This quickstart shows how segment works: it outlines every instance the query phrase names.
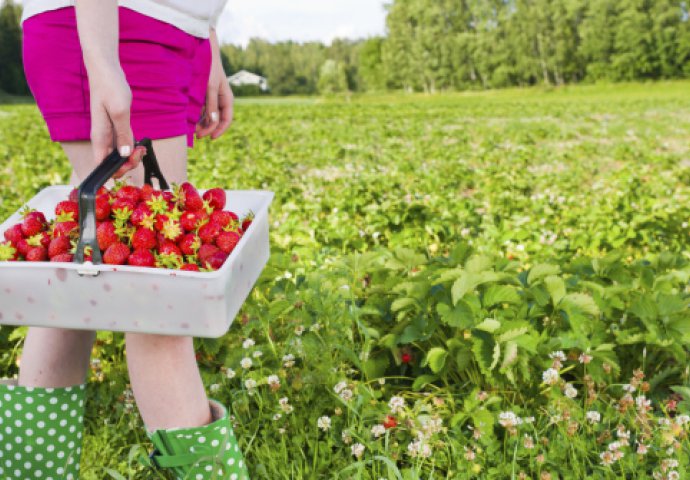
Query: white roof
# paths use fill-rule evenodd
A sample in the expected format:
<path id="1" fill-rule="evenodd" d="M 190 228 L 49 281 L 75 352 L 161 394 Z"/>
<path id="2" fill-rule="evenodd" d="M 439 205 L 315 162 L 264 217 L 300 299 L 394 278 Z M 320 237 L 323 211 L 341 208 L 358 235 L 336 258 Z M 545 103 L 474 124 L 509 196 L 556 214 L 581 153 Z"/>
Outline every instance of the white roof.
<path id="1" fill-rule="evenodd" d="M 245 70 L 240 70 L 240 71 L 229 77 L 228 76 L 228 80 L 231 84 L 236 85 L 241 85 L 254 84 L 259 85 L 264 83 L 268 80 L 261 76 Z"/>

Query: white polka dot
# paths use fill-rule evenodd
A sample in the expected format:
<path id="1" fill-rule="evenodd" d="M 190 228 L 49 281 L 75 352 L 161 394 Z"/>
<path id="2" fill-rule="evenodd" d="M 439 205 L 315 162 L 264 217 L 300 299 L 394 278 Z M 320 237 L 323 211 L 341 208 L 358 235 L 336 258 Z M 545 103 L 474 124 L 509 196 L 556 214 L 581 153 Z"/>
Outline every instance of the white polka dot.
<path id="1" fill-rule="evenodd" d="M 56 420 L 57 418 L 57 413 L 54 412 L 49 414 L 49 419 L 52 420 Z"/>
<path id="2" fill-rule="evenodd" d="M 78 404 L 80 408 L 81 407 L 85 404 L 84 403 L 83 400 L 80 400 Z"/>
<path id="3" fill-rule="evenodd" d="M 65 455 L 63 451 L 58 451 L 57 456 L 58 458 L 62 459 L 64 456 Z"/>
<path id="4" fill-rule="evenodd" d="M 78 422 L 81 423 L 83 422 L 83 417 L 81 416 L 78 417 Z"/>
<path id="5" fill-rule="evenodd" d="M 61 435 L 58 437 L 58 441 L 61 443 L 64 443 L 66 439 L 67 438 L 63 435 Z"/>
<path id="6" fill-rule="evenodd" d="M 44 443 L 44 439 L 43 437 L 39 437 L 36 440 L 36 442 L 38 445 L 42 445 Z"/>
<path id="7" fill-rule="evenodd" d="M 26 435 L 29 436 L 33 436 L 34 431 L 30 428 L 29 427 L 26 431 Z"/>
<path id="8" fill-rule="evenodd" d="M 28 461 L 24 463 L 24 466 L 27 470 L 30 469 L 32 464 Z"/>
<path id="9" fill-rule="evenodd" d="M 205 468 L 205 471 L 209 472 L 212 471 L 213 467 L 211 465 L 207 465 Z"/>
<path id="10" fill-rule="evenodd" d="M 45 391 L 47 393 L 53 393 L 54 389 L 55 388 L 46 388 Z"/>
<path id="11" fill-rule="evenodd" d="M 11 426 L 10 428 L 9 426 L 5 428 L 5 432 L 8 434 L 10 434 L 12 431 Z"/>
<path id="12" fill-rule="evenodd" d="M 54 466 L 54 462 L 49 460 L 48 462 L 47 460 L 46 467 L 51 468 Z"/>
<path id="13" fill-rule="evenodd" d="M 14 470 L 15 476 L 19 477 L 21 474 L 20 470 L 16 469 L 15 472 Z"/>
<path id="14" fill-rule="evenodd" d="M 33 404 L 34 401 L 32 397 L 27 397 L 25 400 L 27 404 Z"/>
<path id="15" fill-rule="evenodd" d="M 17 403 L 14 406 L 15 410 L 20 411 L 21 411 L 23 407 L 22 406 L 21 404 Z"/>
<path id="16" fill-rule="evenodd" d="M 233 473 L 230 478 L 232 480 L 237 480 L 238 478 L 237 474 L 235 474 Z"/>
<path id="17" fill-rule="evenodd" d="M 236 452 L 239 452 L 239 447 L 236 443 L 234 448 Z"/>
<path id="18" fill-rule="evenodd" d="M 76 449 L 78 456 L 81 452 L 81 447 L 78 447 L 77 450 Z"/>
<path id="19" fill-rule="evenodd" d="M 73 387 L 69 386 L 71 387 L 66 387 L 65 390 L 66 392 L 70 392 L 71 391 Z"/>
<path id="20" fill-rule="evenodd" d="M 70 398 L 71 398 L 72 401 L 76 401 L 78 397 L 79 396 L 75 393 L 76 394 L 72 394 Z"/>
<path id="21" fill-rule="evenodd" d="M 40 405 L 37 407 L 37 411 L 41 413 L 45 412 L 46 408 L 44 407 L 46 406 Z"/>
<path id="22" fill-rule="evenodd" d="M 230 466 L 234 465 L 235 461 L 235 459 L 233 458 L 229 458 L 227 462 L 229 466 Z"/>
<path id="23" fill-rule="evenodd" d="M 67 423 L 68 422 L 64 419 L 62 419 L 59 423 L 59 424 L 61 427 L 65 427 Z"/>
<path id="24" fill-rule="evenodd" d="M 56 397 L 52 397 L 51 399 L 50 397 L 49 403 L 53 405 L 57 404 L 58 403 L 58 399 Z"/>
<path id="25" fill-rule="evenodd" d="M 15 443 L 20 444 L 24 441 L 23 440 L 22 437 L 18 436 L 16 437 L 15 438 Z"/>
<path id="26" fill-rule="evenodd" d="M 225 435 L 227 433 L 227 429 L 226 427 L 222 427 L 220 431 L 221 434 Z"/>
<path id="27" fill-rule="evenodd" d="M 30 411 L 28 414 L 27 412 L 25 416 L 27 420 L 31 420 L 35 417 L 34 416 Z"/>
<path id="28" fill-rule="evenodd" d="M 76 429 L 77 428 L 73 425 L 69 427 L 69 431 L 70 433 L 74 433 L 74 432 Z"/>
<path id="29" fill-rule="evenodd" d="M 66 411 L 68 409 L 68 405 L 67 404 L 63 404 L 60 409 L 62 410 L 60 411 Z"/>
<path id="30" fill-rule="evenodd" d="M 74 410 L 73 409 L 70 413 L 71 418 L 72 417 L 75 417 L 77 414 L 78 413 Z"/>
<path id="31" fill-rule="evenodd" d="M 47 447 L 47 451 L 49 452 L 53 452 L 55 449 L 54 445 L 50 444 Z"/>
<path id="32" fill-rule="evenodd" d="M 196 474 L 195 479 L 198 480 L 203 480 L 204 476 L 203 474 Z"/>
<path id="33" fill-rule="evenodd" d="M 14 456 L 16 460 L 20 460 L 21 459 L 21 455 L 18 451 Z"/>
<path id="34" fill-rule="evenodd" d="M 22 424 L 21 420 L 17 419 L 15 422 L 15 426 L 17 427 L 21 427 L 22 425 Z"/>
<path id="35" fill-rule="evenodd" d="M 26 392 L 32 392 L 36 389 L 33 387 L 26 387 Z"/>
<path id="36" fill-rule="evenodd" d="M 26 447 L 25 445 L 25 451 L 28 453 L 30 453 L 33 449 L 31 445 L 27 445 Z"/>
<path id="37" fill-rule="evenodd" d="M 56 430 L 52 428 L 47 431 L 49 432 L 47 432 L 49 436 L 54 436 L 56 434 Z"/>
<path id="38" fill-rule="evenodd" d="M 37 425 L 40 428 L 44 428 L 45 426 L 45 422 L 41 421 L 39 421 L 38 420 Z"/>
<path id="39" fill-rule="evenodd" d="M 10 467 L 12 463 L 11 460 L 7 459 L 5 463 L 7 467 Z"/>
<path id="40" fill-rule="evenodd" d="M 211 442 L 211 444 L 213 447 L 217 447 L 220 443 L 219 440 L 215 439 Z"/>
<path id="41" fill-rule="evenodd" d="M 62 474 L 64 473 L 64 469 L 62 467 L 58 467 L 57 472 L 58 474 Z"/>
<path id="42" fill-rule="evenodd" d="M 4 398 L 6 401 L 10 401 L 11 400 L 11 396 L 8 394 L 4 394 Z"/>
<path id="43" fill-rule="evenodd" d="M 35 456 L 35 458 L 37 461 L 41 461 L 43 459 L 43 455 L 41 453 L 37 453 Z"/>
<path id="44" fill-rule="evenodd" d="M 12 444 L 8 443 L 5 446 L 6 450 L 11 450 L 12 448 Z"/>
<path id="45" fill-rule="evenodd" d="M 202 436 L 198 438 L 199 443 L 204 443 L 206 440 L 207 439 L 203 436 Z"/>
<path id="46" fill-rule="evenodd" d="M 240 460 L 238 464 L 239 467 L 242 468 L 243 468 L 244 465 L 242 460 Z"/>
<path id="47" fill-rule="evenodd" d="M 11 411 L 7 410 L 9 411 L 5 411 L 5 415 L 6 417 L 10 417 L 12 415 Z"/>
<path id="48" fill-rule="evenodd" d="M 37 477 L 41 477 L 42 475 L 42 471 L 40 470 L 38 470 L 34 472 L 34 475 Z"/>
<path id="49" fill-rule="evenodd" d="M 71 441 L 68 444 L 68 448 L 73 449 L 75 444 L 73 443 L 75 442 Z"/>

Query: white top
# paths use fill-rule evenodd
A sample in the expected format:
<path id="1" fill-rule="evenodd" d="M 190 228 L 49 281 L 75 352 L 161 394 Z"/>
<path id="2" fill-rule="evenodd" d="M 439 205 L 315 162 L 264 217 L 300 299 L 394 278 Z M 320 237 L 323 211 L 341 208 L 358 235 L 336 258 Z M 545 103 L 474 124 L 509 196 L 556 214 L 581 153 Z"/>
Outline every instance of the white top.
<path id="1" fill-rule="evenodd" d="M 218 19 L 223 10 L 227 0 L 118 0 L 119 5 L 153 18 L 170 24 L 196 37 L 209 38 L 209 29 L 216 27 Z M 24 0 L 22 21 L 34 15 L 47 11 L 75 5 L 75 0 Z"/>

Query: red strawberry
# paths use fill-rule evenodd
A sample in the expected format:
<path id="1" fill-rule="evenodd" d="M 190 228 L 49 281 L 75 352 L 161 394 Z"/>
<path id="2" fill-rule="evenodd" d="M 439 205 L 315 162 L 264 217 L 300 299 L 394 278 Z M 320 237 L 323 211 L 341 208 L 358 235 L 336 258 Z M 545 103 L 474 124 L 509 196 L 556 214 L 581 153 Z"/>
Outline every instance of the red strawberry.
<path id="1" fill-rule="evenodd" d="M 66 222 L 60 222 L 55 224 L 53 228 L 53 238 L 57 238 L 63 236 L 68 237 L 74 232 L 78 230 L 79 226 L 76 222 L 72 221 L 68 221 Z"/>
<path id="2" fill-rule="evenodd" d="M 132 237 L 132 247 L 135 249 L 146 249 L 150 250 L 156 248 L 157 244 L 158 244 L 155 232 L 146 228 L 138 228 Z"/>
<path id="3" fill-rule="evenodd" d="M 402 363 L 407 364 L 411 363 L 412 359 L 412 355 L 409 353 L 406 352 L 401 355 L 401 359 Z"/>
<path id="4" fill-rule="evenodd" d="M 23 238 L 19 240 L 15 246 L 20 255 L 26 257 L 26 256 L 28 252 L 31 247 L 28 242 L 28 239 L 24 238 Z"/>
<path id="5" fill-rule="evenodd" d="M 396 418 L 390 415 L 387 415 L 383 422 L 383 426 L 387 429 L 395 428 L 397 426 L 397 422 Z"/>
<path id="6" fill-rule="evenodd" d="M 243 232 L 246 232 L 252 222 L 254 218 L 254 214 L 251 211 L 250 213 L 246 215 L 243 219 L 241 223 L 241 228 Z"/>
<path id="7" fill-rule="evenodd" d="M 158 250 L 159 254 L 170 255 L 182 256 L 182 252 L 175 243 L 169 241 L 165 241 L 159 245 Z"/>
<path id="8" fill-rule="evenodd" d="M 198 251 L 198 257 L 202 264 L 210 257 L 219 251 L 221 251 L 215 245 L 209 244 L 202 244 Z"/>
<path id="9" fill-rule="evenodd" d="M 96 194 L 98 196 L 102 195 L 106 195 L 110 196 L 111 194 L 110 190 L 103 186 L 104 187 L 100 187 Z"/>
<path id="10" fill-rule="evenodd" d="M 128 260 L 128 264 L 132 266 L 143 267 L 155 267 L 155 258 L 153 254 L 148 250 L 143 248 L 138 248 L 129 256 Z"/>
<path id="11" fill-rule="evenodd" d="M 49 246 L 52 240 L 52 238 L 49 232 L 45 231 L 43 231 L 37 235 L 39 241 L 41 245 L 42 246 L 47 249 Z"/>
<path id="12" fill-rule="evenodd" d="M 54 257 L 61 254 L 67 253 L 71 250 L 72 246 L 69 237 L 65 236 L 59 236 L 51 241 L 48 250 L 48 257 L 52 259 Z"/>
<path id="13" fill-rule="evenodd" d="M 198 192 L 195 187 L 188 182 L 183 182 L 179 187 L 181 206 L 184 210 L 191 211 L 200 211 L 203 207 L 203 201 L 201 196 Z"/>
<path id="14" fill-rule="evenodd" d="M 8 241 L 4 242 L 0 242 L 0 261 L 16 261 L 19 257 L 19 253 L 16 248 L 11 242 Z"/>
<path id="15" fill-rule="evenodd" d="M 227 253 L 219 251 L 210 256 L 203 262 L 205 267 L 212 270 L 217 270 L 221 268 L 228 257 Z"/>
<path id="16" fill-rule="evenodd" d="M 208 221 L 209 217 L 207 213 L 203 210 L 192 212 L 184 212 L 180 218 L 180 223 L 183 229 L 188 232 L 194 232 L 201 226 Z"/>
<path id="17" fill-rule="evenodd" d="M 60 262 L 69 263 L 73 262 L 74 256 L 73 254 L 69 253 L 64 253 L 55 256 L 50 259 L 51 262 Z"/>
<path id="18" fill-rule="evenodd" d="M 30 237 L 35 235 L 41 232 L 46 228 L 47 224 L 45 217 L 41 212 L 36 211 L 32 211 L 25 214 L 24 219 L 21 225 L 22 232 L 25 237 Z"/>
<path id="19" fill-rule="evenodd" d="M 150 200 L 153 194 L 154 190 L 153 186 L 149 185 L 150 184 L 146 184 L 142 186 L 140 190 L 141 200 L 145 202 Z"/>
<path id="20" fill-rule="evenodd" d="M 106 221 L 98 225 L 96 235 L 97 241 L 101 250 L 105 251 L 112 245 L 120 241 L 118 236 L 114 225 L 112 221 Z"/>
<path id="21" fill-rule="evenodd" d="M 116 242 L 118 243 L 114 243 L 108 247 L 103 256 L 103 263 L 111 265 L 124 265 L 130 255 L 130 250 L 128 246 L 120 242 Z"/>
<path id="22" fill-rule="evenodd" d="M 16 224 L 4 232 L 4 238 L 11 243 L 16 246 L 19 241 L 25 237 L 22 231 L 21 224 Z"/>
<path id="23" fill-rule="evenodd" d="M 225 206 L 226 200 L 226 196 L 225 191 L 220 188 L 215 188 L 208 190 L 204 193 L 203 198 L 213 210 L 222 210 Z"/>
<path id="24" fill-rule="evenodd" d="M 212 244 L 216 236 L 220 233 L 221 229 L 217 224 L 213 223 L 207 223 L 199 228 L 198 234 L 204 244 Z"/>
<path id="25" fill-rule="evenodd" d="M 170 218 L 166 215 L 164 214 L 160 214 L 156 216 L 154 226 L 156 231 L 160 232 L 164 229 L 165 224 L 169 219 Z"/>
<path id="26" fill-rule="evenodd" d="M 231 253 L 239 241 L 241 236 L 236 232 L 232 231 L 221 231 L 215 239 L 215 244 L 218 246 L 220 250 L 228 254 Z"/>
<path id="27" fill-rule="evenodd" d="M 25 257 L 27 261 L 32 262 L 39 262 L 46 261 L 48 258 L 47 253 L 47 249 L 41 245 L 37 247 L 30 247 Z"/>
<path id="28" fill-rule="evenodd" d="M 238 220 L 237 215 L 233 212 L 221 210 L 216 210 L 211 213 L 210 222 L 218 224 L 221 228 L 225 228 L 230 226 L 233 222 Z"/>
<path id="29" fill-rule="evenodd" d="M 179 221 L 173 219 L 169 219 L 164 222 L 160 231 L 164 236 L 167 239 L 173 242 L 179 241 L 184 233 Z"/>
<path id="30" fill-rule="evenodd" d="M 97 195 L 95 203 L 95 215 L 97 220 L 102 221 L 107 220 L 110 216 L 111 212 L 110 197 L 109 195 Z"/>
<path id="31" fill-rule="evenodd" d="M 185 264 L 180 267 L 180 270 L 185 271 L 192 271 L 199 272 L 199 268 L 197 265 L 193 264 Z"/>
<path id="32" fill-rule="evenodd" d="M 141 193 L 138 187 L 128 185 L 123 185 L 115 194 L 116 199 L 124 199 L 128 200 L 135 205 L 138 204 L 141 198 Z"/>
<path id="33" fill-rule="evenodd" d="M 181 240 L 179 241 L 178 246 L 184 255 L 196 255 L 202 243 L 198 236 L 190 233 L 183 236 Z"/>
<path id="34" fill-rule="evenodd" d="M 69 200 L 70 201 L 78 203 L 79 198 L 78 195 L 78 189 L 76 188 L 74 188 L 70 193 L 68 198 Z"/>
<path id="35" fill-rule="evenodd" d="M 111 206 L 112 212 L 130 210 L 128 211 L 133 212 L 136 207 L 136 203 L 131 200 L 131 199 L 123 197 L 115 198 Z"/>
<path id="36" fill-rule="evenodd" d="M 63 201 L 58 203 L 55 209 L 55 213 L 57 217 L 60 217 L 61 221 L 77 221 L 79 216 L 79 206 L 77 202 L 71 201 Z"/>
<path id="37" fill-rule="evenodd" d="M 130 218 L 130 221 L 134 226 L 139 227 L 145 226 L 148 228 L 152 226 L 153 220 L 153 215 L 149 206 L 146 203 L 142 202 L 137 205 L 132 214 Z"/>

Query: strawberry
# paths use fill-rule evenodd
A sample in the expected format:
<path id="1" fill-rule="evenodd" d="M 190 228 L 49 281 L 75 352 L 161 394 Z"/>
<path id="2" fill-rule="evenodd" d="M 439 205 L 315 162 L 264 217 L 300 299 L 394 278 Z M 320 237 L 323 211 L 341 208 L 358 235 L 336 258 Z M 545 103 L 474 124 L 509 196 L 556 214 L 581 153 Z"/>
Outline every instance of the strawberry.
<path id="1" fill-rule="evenodd" d="M 133 234 L 131 242 L 134 249 L 146 249 L 150 250 L 156 248 L 158 243 L 155 232 L 146 228 L 140 228 Z"/>
<path id="2" fill-rule="evenodd" d="M 132 213 L 130 221 L 134 226 L 139 227 L 145 226 L 148 228 L 153 228 L 154 217 L 149 206 L 144 202 L 140 202 L 136 207 Z"/>
<path id="3" fill-rule="evenodd" d="M 25 257 L 31 247 L 28 242 L 28 239 L 24 238 L 22 238 L 17 242 L 15 246 L 19 254 Z"/>
<path id="4" fill-rule="evenodd" d="M 35 235 L 41 232 L 46 228 L 47 224 L 45 217 L 42 212 L 34 211 L 30 211 L 25 214 L 24 219 L 21 225 L 22 232 L 25 237 L 30 237 Z"/>
<path id="5" fill-rule="evenodd" d="M 19 257 L 19 253 L 12 243 L 8 241 L 4 242 L 0 242 L 0 261 L 16 261 Z"/>
<path id="6" fill-rule="evenodd" d="M 22 231 L 21 224 L 16 224 L 4 232 L 4 238 L 11 243 L 16 246 L 19 241 L 25 237 Z"/>
<path id="7" fill-rule="evenodd" d="M 51 262 L 58 262 L 69 263 L 73 262 L 74 256 L 73 254 L 69 253 L 64 253 L 55 256 L 50 259 Z"/>
<path id="8" fill-rule="evenodd" d="M 241 236 L 236 232 L 232 231 L 221 231 L 215 239 L 215 244 L 218 246 L 220 250 L 228 254 L 231 253 L 239 241 Z"/>
<path id="9" fill-rule="evenodd" d="M 254 213 L 250 211 L 242 220 L 241 224 L 241 228 L 243 232 L 246 232 L 252 222 L 254 218 Z"/>
<path id="10" fill-rule="evenodd" d="M 401 359 L 402 363 L 407 364 L 411 363 L 412 361 L 412 356 L 410 353 L 406 352 L 401 355 Z"/>
<path id="11" fill-rule="evenodd" d="M 164 255 L 174 255 L 182 257 L 182 253 L 176 244 L 170 241 L 165 241 L 159 245 L 158 253 Z"/>
<path id="12" fill-rule="evenodd" d="M 397 426 L 397 422 L 396 418 L 390 415 L 387 415 L 383 422 L 383 426 L 387 429 L 395 428 Z"/>
<path id="13" fill-rule="evenodd" d="M 156 231 L 160 232 L 164 229 L 165 224 L 169 219 L 168 215 L 162 214 L 157 214 L 155 220 L 154 227 Z"/>
<path id="14" fill-rule="evenodd" d="M 178 188 L 178 196 L 181 208 L 187 211 L 200 211 L 203 207 L 203 199 L 194 186 L 193 186 L 188 182 L 183 182 Z"/>
<path id="15" fill-rule="evenodd" d="M 202 242 L 206 244 L 212 244 L 216 236 L 220 233 L 221 229 L 217 224 L 213 223 L 207 223 L 199 228 L 198 234 Z"/>
<path id="16" fill-rule="evenodd" d="M 52 237 L 48 231 L 43 231 L 37 235 L 40 245 L 47 249 L 49 247 L 51 240 L 52 242 Z"/>
<path id="17" fill-rule="evenodd" d="M 214 188 L 206 191 L 203 195 L 203 201 L 204 199 L 212 210 L 222 210 L 225 206 L 226 200 L 226 196 L 225 191 L 220 188 Z"/>
<path id="18" fill-rule="evenodd" d="M 217 210 L 212 212 L 210 218 L 210 222 L 218 224 L 222 228 L 226 228 L 230 226 L 239 219 L 238 218 L 237 215 L 233 212 L 221 210 Z"/>
<path id="19" fill-rule="evenodd" d="M 58 203 L 55 209 L 56 216 L 60 218 L 60 221 L 67 221 L 69 220 L 77 222 L 79 215 L 79 206 L 77 202 L 71 201 L 63 201 Z"/>
<path id="20" fill-rule="evenodd" d="M 111 211 L 110 196 L 106 194 L 107 195 L 97 195 L 95 203 L 95 215 L 97 220 L 102 221 L 106 220 L 110 217 Z"/>
<path id="21" fill-rule="evenodd" d="M 72 202 L 78 203 L 79 199 L 78 193 L 78 189 L 76 188 L 74 188 L 70 193 L 68 199 Z"/>
<path id="22" fill-rule="evenodd" d="M 130 199 L 125 197 L 121 197 L 119 198 L 115 198 L 111 206 L 111 210 L 115 213 L 119 211 L 122 212 L 126 211 L 133 212 L 136 207 L 136 203 Z"/>
<path id="23" fill-rule="evenodd" d="M 150 200 L 153 194 L 154 190 L 153 186 L 149 185 L 150 184 L 146 184 L 141 187 L 140 191 L 141 199 L 142 201 L 146 202 Z"/>
<path id="24" fill-rule="evenodd" d="M 187 232 L 193 232 L 195 231 L 204 224 L 208 222 L 210 216 L 203 210 L 192 212 L 185 212 L 181 215 L 180 219 L 180 223 L 183 229 Z"/>
<path id="25" fill-rule="evenodd" d="M 164 222 L 160 231 L 164 236 L 167 239 L 173 242 L 179 241 L 184 233 L 179 221 L 171 218 Z"/>
<path id="26" fill-rule="evenodd" d="M 114 225 L 112 221 L 106 221 L 97 226 L 96 236 L 98 244 L 100 249 L 105 251 L 112 245 L 120 241 L 118 236 Z"/>
<path id="27" fill-rule="evenodd" d="M 124 185 L 119 188 L 115 194 L 115 199 L 124 199 L 128 200 L 135 205 L 138 204 L 141 198 L 141 193 L 138 187 L 128 185 Z"/>
<path id="28" fill-rule="evenodd" d="M 215 245 L 209 244 L 202 244 L 198 251 L 198 257 L 202 264 L 210 257 L 214 254 L 220 251 Z"/>
<path id="29" fill-rule="evenodd" d="M 60 222 L 56 223 L 53 227 L 53 238 L 57 238 L 63 236 L 68 237 L 74 232 L 78 230 L 79 226 L 76 222 L 72 221 L 68 221 L 66 222 Z"/>
<path id="30" fill-rule="evenodd" d="M 37 246 L 35 247 L 29 247 L 29 249 L 25 256 L 26 260 L 30 262 L 39 262 L 46 261 L 48 257 L 46 248 L 42 246 Z"/>
<path id="31" fill-rule="evenodd" d="M 120 242 L 116 242 L 109 246 L 106 250 L 103 256 L 103 263 L 111 265 L 124 265 L 130 255 L 130 250 L 128 246 Z"/>
<path id="32" fill-rule="evenodd" d="M 142 248 L 138 248 L 128 257 L 128 264 L 132 266 L 143 267 L 155 267 L 155 258 L 153 254 L 148 249 Z"/>
<path id="33" fill-rule="evenodd" d="M 190 233 L 183 236 L 181 240 L 179 241 L 178 246 L 184 255 L 196 255 L 198 251 L 202 244 L 200 238 L 196 235 Z"/>
<path id="34" fill-rule="evenodd" d="M 205 267 L 211 270 L 217 270 L 221 268 L 225 261 L 229 257 L 227 253 L 220 251 L 218 251 L 206 258 L 207 259 L 203 262 Z"/>
<path id="35" fill-rule="evenodd" d="M 180 270 L 185 271 L 192 271 L 199 272 L 199 268 L 197 265 L 187 263 L 189 264 L 185 264 L 180 267 Z"/>
<path id="36" fill-rule="evenodd" d="M 59 236 L 52 240 L 48 248 L 48 257 L 52 259 L 54 257 L 61 254 L 67 253 L 71 250 L 72 246 L 69 237 L 65 236 Z"/>

